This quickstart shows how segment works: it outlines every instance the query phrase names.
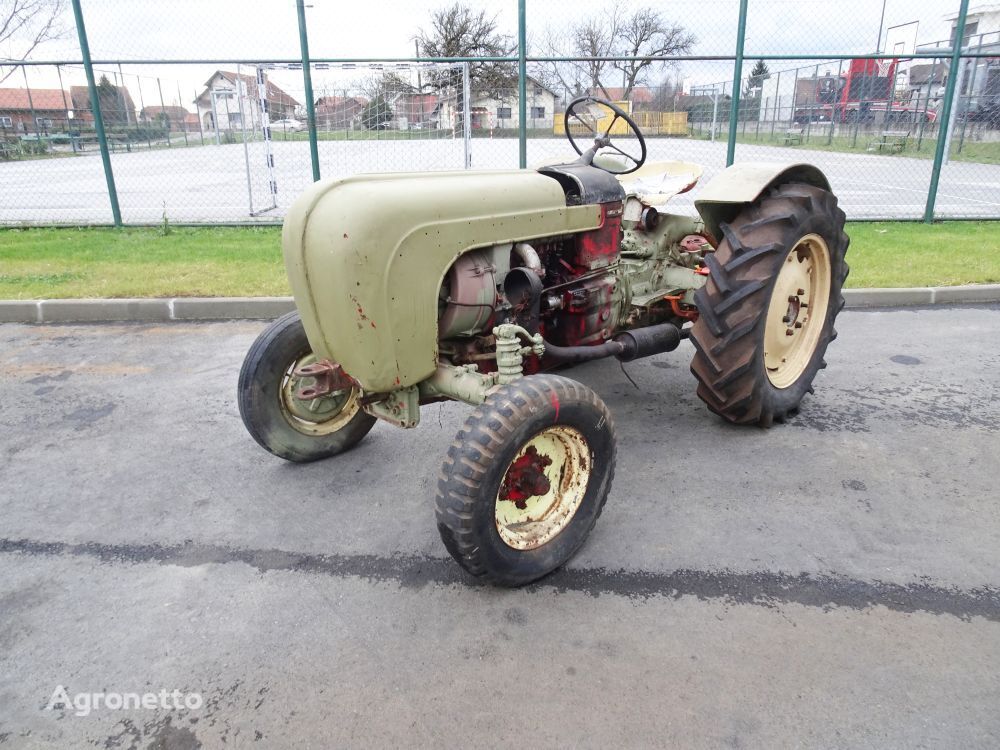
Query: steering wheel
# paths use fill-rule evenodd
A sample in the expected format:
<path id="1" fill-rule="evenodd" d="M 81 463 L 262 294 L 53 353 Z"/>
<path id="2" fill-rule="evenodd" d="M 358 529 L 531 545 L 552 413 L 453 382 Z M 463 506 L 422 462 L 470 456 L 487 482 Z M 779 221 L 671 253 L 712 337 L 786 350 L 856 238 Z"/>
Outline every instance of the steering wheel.
<path id="1" fill-rule="evenodd" d="M 645 162 L 647 153 L 645 140 L 639 128 L 631 117 L 623 110 L 612 102 L 592 96 L 583 96 L 574 100 L 568 105 L 564 115 L 564 125 L 566 134 L 576 153 L 581 156 L 580 162 L 588 165 L 592 164 L 595 155 L 600 148 L 607 147 L 617 152 L 634 164 L 630 169 L 614 170 L 603 166 L 599 167 L 612 174 L 627 174 L 635 171 Z M 611 143 L 611 132 L 619 119 L 623 120 L 635 135 L 641 151 L 637 157 Z M 594 137 L 594 145 L 585 152 L 583 152 L 572 135 L 571 120 L 582 123 Z M 598 126 L 599 121 L 606 118 L 606 113 L 599 111 L 595 115 L 593 104 L 609 109 L 614 115 L 602 133 Z"/>

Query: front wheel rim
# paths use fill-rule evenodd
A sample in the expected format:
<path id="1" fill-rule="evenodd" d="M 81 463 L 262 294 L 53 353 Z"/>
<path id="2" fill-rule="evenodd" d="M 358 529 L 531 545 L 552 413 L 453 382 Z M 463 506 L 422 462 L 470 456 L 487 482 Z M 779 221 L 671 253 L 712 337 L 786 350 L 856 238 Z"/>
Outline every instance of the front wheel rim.
<path id="1" fill-rule="evenodd" d="M 792 386 L 806 371 L 820 341 L 828 314 L 832 274 L 829 246 L 819 234 L 810 234 L 801 238 L 783 260 L 774 285 L 766 317 L 764 337 L 764 362 L 766 375 L 773 386 L 782 389 Z"/>
<path id="2" fill-rule="evenodd" d="M 521 447 L 506 469 L 495 500 L 495 526 L 502 541 L 509 547 L 519 550 L 533 550 L 547 544 L 568 527 L 582 504 L 593 470 L 593 455 L 583 434 L 571 427 L 559 425 L 542 430 Z M 518 472 L 518 467 L 526 469 L 528 476 Z M 540 492 L 546 484 L 548 491 Z"/>

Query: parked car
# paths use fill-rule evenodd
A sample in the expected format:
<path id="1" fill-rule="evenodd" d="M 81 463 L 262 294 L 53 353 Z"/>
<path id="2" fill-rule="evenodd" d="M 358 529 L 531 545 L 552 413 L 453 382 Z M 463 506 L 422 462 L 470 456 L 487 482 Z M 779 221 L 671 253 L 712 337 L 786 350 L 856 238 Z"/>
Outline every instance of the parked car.
<path id="1" fill-rule="evenodd" d="M 989 128 L 1000 128 L 1000 99 L 994 101 L 980 104 L 976 109 L 964 113 L 964 118 L 969 122 L 975 122 L 984 123 Z"/>
<path id="2" fill-rule="evenodd" d="M 271 122 L 270 125 L 273 131 L 286 132 L 299 132 L 305 130 L 305 124 L 298 120 L 293 118 L 287 118 L 274 121 Z"/>

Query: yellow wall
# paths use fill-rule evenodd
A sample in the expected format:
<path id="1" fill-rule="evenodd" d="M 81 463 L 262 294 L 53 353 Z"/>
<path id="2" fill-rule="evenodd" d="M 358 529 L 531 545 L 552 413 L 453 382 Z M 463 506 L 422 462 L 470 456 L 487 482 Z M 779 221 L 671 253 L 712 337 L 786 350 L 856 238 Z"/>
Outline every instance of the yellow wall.
<path id="1" fill-rule="evenodd" d="M 631 112 L 631 101 L 620 101 L 614 103 L 632 116 L 645 135 L 687 135 L 688 131 L 687 118 L 687 112 Z M 610 135 L 627 135 L 629 131 L 629 125 L 619 118 L 612 127 Z M 603 132 L 610 126 L 615 114 L 608 109 L 606 115 L 597 123 L 598 131 Z M 564 118 L 558 115 L 554 121 L 554 134 L 559 135 L 565 135 Z M 591 132 L 582 125 L 578 124 L 572 127 L 574 137 L 581 136 L 589 136 Z"/>

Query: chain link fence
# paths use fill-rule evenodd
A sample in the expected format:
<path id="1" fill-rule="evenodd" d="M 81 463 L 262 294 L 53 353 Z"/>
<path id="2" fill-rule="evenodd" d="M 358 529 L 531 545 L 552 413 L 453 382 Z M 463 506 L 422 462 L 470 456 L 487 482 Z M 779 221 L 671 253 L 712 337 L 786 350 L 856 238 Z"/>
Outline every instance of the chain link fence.
<path id="1" fill-rule="evenodd" d="M 631 115 L 646 136 L 650 159 L 696 162 L 709 178 L 735 160 L 809 162 L 824 169 L 851 219 L 1000 218 L 1000 9 L 959 0 L 846 0 L 830 8 L 778 0 L 719 0 L 707 14 L 704 2 L 680 0 L 665 6 L 579 0 L 570 8 L 504 0 L 470 4 L 387 2 L 357 7 L 324 4 L 167 0 L 154 6 L 117 0 L 48 0 L 52 32 L 35 46 L 41 15 L 0 45 L 0 200 L 0 224 L 279 223 L 289 203 L 317 177 L 338 178 L 362 172 L 519 168 L 572 157 L 561 115 L 571 100 L 587 94 L 614 101 Z M 698 190 L 677 200 L 687 210 Z"/>

